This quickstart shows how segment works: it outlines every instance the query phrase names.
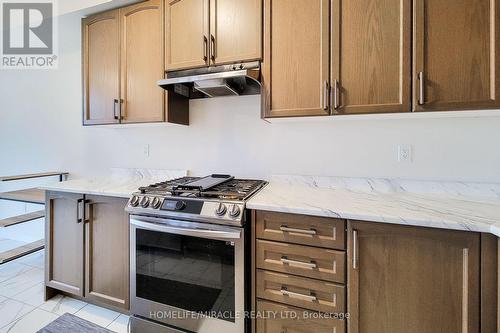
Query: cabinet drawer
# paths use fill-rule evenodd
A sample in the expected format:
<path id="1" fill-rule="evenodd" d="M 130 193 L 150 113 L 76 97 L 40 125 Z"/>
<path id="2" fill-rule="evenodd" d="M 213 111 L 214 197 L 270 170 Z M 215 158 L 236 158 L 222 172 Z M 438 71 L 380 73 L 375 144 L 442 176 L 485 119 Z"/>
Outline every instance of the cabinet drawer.
<path id="1" fill-rule="evenodd" d="M 313 333 L 341 333 L 345 332 L 345 321 L 333 318 L 318 318 L 315 312 L 313 317 L 311 312 L 296 308 L 260 300 L 257 300 L 257 311 L 263 314 L 269 312 L 270 316 L 263 319 L 258 319 L 256 333 L 269 333 L 290 332 Z"/>
<path id="2" fill-rule="evenodd" d="M 280 243 L 261 240 L 257 240 L 256 251 L 257 256 L 256 261 L 257 268 L 265 269 L 287 273 L 318 279 L 341 283 L 345 283 L 345 252 L 333 250 L 284 243 Z"/>
<path id="3" fill-rule="evenodd" d="M 257 272 L 257 297 L 304 308 L 316 311 L 331 313 L 343 313 L 345 306 L 345 290 L 344 286 L 338 285 L 332 283 L 283 274 L 259 270 Z"/>
<path id="4" fill-rule="evenodd" d="M 345 221 L 340 219 L 318 217 L 262 211 L 256 211 L 256 234 L 257 238 L 285 242 L 336 249 L 345 249 Z"/>

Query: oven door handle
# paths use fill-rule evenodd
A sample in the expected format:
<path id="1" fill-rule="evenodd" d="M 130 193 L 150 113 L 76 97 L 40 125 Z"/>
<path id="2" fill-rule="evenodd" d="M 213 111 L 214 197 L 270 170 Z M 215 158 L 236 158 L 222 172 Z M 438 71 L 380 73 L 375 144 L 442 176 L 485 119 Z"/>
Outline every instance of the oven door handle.
<path id="1" fill-rule="evenodd" d="M 131 218 L 130 223 L 141 229 L 156 231 L 161 232 L 181 235 L 211 239 L 241 239 L 241 232 L 233 229 L 221 230 L 200 229 L 196 228 L 189 228 L 167 225 L 169 224 L 159 224 L 147 222 L 139 221 Z"/>

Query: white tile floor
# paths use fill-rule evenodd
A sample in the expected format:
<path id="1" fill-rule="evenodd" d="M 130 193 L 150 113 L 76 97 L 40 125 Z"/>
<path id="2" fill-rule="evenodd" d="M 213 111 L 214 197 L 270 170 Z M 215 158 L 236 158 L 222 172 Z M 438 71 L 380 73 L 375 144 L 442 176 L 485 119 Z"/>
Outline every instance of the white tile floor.
<path id="1" fill-rule="evenodd" d="M 44 254 L 43 250 L 10 262 L 0 265 L 0 333 L 34 333 L 54 320 L 64 313 L 70 313 L 118 333 L 127 333 L 128 316 L 74 299 L 58 295 L 47 302 L 43 301 L 44 293 L 44 276 L 43 272 L 44 262 Z"/>

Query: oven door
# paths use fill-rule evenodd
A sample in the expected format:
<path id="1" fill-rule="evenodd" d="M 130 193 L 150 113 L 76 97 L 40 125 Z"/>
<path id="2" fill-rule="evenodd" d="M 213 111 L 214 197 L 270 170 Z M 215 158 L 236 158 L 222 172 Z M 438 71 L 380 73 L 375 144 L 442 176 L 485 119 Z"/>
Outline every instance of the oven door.
<path id="1" fill-rule="evenodd" d="M 131 216 L 130 249 L 131 274 L 130 278 L 131 296 L 131 314 L 194 332 L 206 333 L 245 332 L 245 321 L 244 316 L 245 306 L 244 263 L 244 229 L 209 224 L 157 218 Z"/>

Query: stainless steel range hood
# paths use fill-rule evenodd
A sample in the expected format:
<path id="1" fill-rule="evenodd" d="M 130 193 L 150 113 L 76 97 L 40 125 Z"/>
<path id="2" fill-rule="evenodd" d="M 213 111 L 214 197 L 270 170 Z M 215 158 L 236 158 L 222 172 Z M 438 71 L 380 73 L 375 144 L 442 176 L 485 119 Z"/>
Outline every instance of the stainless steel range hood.
<path id="1" fill-rule="evenodd" d="M 191 99 L 213 97 L 244 95 L 255 95 L 260 94 L 261 89 L 260 78 L 260 62 L 247 63 L 209 67 L 205 67 L 197 69 L 171 72 L 166 72 L 166 79 L 158 81 L 158 85 L 164 89 Z"/>

